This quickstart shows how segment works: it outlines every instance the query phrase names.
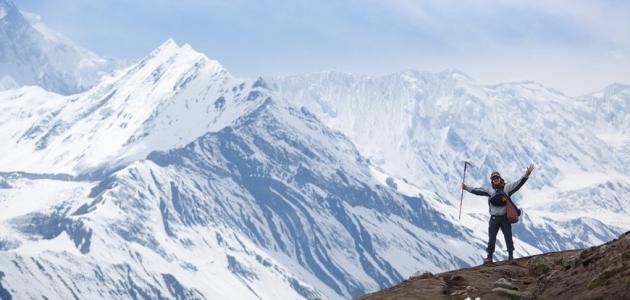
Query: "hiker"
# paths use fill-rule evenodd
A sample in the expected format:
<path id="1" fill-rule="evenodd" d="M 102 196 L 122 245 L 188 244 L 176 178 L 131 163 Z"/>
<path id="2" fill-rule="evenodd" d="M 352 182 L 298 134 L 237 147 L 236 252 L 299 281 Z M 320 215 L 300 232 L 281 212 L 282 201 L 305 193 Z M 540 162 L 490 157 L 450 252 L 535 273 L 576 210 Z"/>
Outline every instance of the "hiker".
<path id="1" fill-rule="evenodd" d="M 504 236 L 507 247 L 508 255 L 508 260 L 512 262 L 514 249 L 512 237 L 512 229 L 507 217 L 507 201 L 512 201 L 507 198 L 520 189 L 527 180 L 534 168 L 534 164 L 530 164 L 527 168 L 526 173 L 518 181 L 512 182 L 506 184 L 499 172 L 493 171 L 490 176 L 492 188 L 471 188 L 462 182 L 462 189 L 479 196 L 488 196 L 488 201 L 490 214 L 489 227 L 489 237 L 487 249 L 487 256 L 484 260 L 484 263 L 491 263 L 493 260 L 493 255 L 495 248 L 496 236 L 500 228 Z"/>

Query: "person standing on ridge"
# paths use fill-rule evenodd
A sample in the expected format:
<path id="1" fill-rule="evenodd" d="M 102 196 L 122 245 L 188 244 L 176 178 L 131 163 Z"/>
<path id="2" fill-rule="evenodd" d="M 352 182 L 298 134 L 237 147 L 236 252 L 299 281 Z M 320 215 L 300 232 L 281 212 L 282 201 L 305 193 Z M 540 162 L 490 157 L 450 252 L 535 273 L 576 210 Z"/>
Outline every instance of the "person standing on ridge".
<path id="1" fill-rule="evenodd" d="M 507 202 L 510 196 L 520 189 L 527 180 L 534 168 L 534 164 L 530 164 L 527 169 L 525 174 L 518 181 L 512 182 L 506 184 L 504 180 L 497 171 L 493 171 L 490 176 L 492 188 L 472 188 L 463 183 L 461 188 L 475 195 L 488 196 L 489 212 L 490 210 L 489 231 L 488 229 L 489 236 L 487 250 L 487 256 L 484 260 L 484 263 L 491 263 L 493 260 L 493 255 L 495 248 L 496 236 L 500 228 L 505 239 L 509 256 L 507 260 L 512 261 L 514 248 L 513 243 L 511 225 L 507 217 Z"/>

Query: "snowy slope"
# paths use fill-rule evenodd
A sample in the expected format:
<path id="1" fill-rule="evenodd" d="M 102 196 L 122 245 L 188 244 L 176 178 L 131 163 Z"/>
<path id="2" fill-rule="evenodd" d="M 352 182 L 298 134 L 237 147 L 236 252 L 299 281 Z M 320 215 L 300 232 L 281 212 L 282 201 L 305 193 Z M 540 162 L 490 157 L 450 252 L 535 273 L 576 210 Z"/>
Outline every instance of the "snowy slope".
<path id="1" fill-rule="evenodd" d="M 122 66 L 122 62 L 109 58 L 102 58 L 88 50 L 81 48 L 65 37 L 46 27 L 39 16 L 28 13 L 21 13 L 10 0 L 0 0 L 0 90 L 13 88 L 26 85 L 37 85 L 54 92 L 64 94 L 70 94 L 83 91 L 96 84 L 102 76 Z"/>
<path id="2" fill-rule="evenodd" d="M 307 107 L 329 126 L 346 134 L 377 168 L 393 177 L 393 181 L 409 183 L 423 189 L 433 191 L 451 204 L 446 210 L 458 210 L 463 160 L 472 161 L 473 167 L 468 169 L 467 184 L 480 186 L 489 184 L 487 177 L 492 170 L 500 170 L 507 180 L 517 180 L 531 161 L 537 166 L 533 176 L 515 198 L 534 223 L 524 225 L 542 233 L 537 237 L 516 232 L 518 236 L 546 251 L 572 248 L 573 244 L 546 244 L 545 232 L 552 230 L 565 233 L 590 228 L 595 232 L 586 246 L 607 241 L 596 237 L 599 228 L 582 222 L 587 219 L 613 230 L 630 230 L 629 198 L 624 196 L 630 191 L 630 170 L 628 125 L 629 89 L 622 85 L 613 85 L 598 93 L 579 98 L 572 98 L 533 82 L 520 82 L 483 86 L 456 69 L 437 73 L 407 71 L 379 77 L 371 77 L 333 72 L 292 76 L 274 79 L 272 84 L 290 104 Z M 488 205 L 482 198 L 466 193 L 463 212 L 485 221 Z M 486 225 L 481 222 L 467 225 L 483 232 Z"/>
<path id="3" fill-rule="evenodd" d="M 437 194 L 394 180 L 371 165 L 345 136 L 326 127 L 308 110 L 289 107 L 274 100 L 263 80 L 254 82 L 264 101 L 220 130 L 207 133 L 181 148 L 151 153 L 146 160 L 136 161 L 112 174 L 84 181 L 58 175 L 4 174 L 4 188 L 0 190 L 0 204 L 3 208 L 0 264 L 6 275 L 1 281 L 4 288 L 15 297 L 127 298 L 139 295 L 147 297 L 246 299 L 271 299 L 288 298 L 325 299 L 348 298 L 395 284 L 420 269 L 434 272 L 476 264 L 486 236 L 469 228 L 486 223 L 475 216 L 464 216 L 464 226 L 458 225 L 451 204 Z M 553 230 L 553 220 L 529 221 L 520 236 L 533 239 L 535 245 L 519 239 L 518 255 L 528 255 L 561 245 L 586 245 L 597 239 L 607 240 L 619 233 L 590 218 L 569 226 L 581 232 Z M 535 239 L 544 234 L 546 246 Z M 36 288 L 27 288 L 31 282 L 40 282 Z"/>
<path id="4" fill-rule="evenodd" d="M 435 200 L 401 195 L 374 180 L 368 164 L 345 137 L 326 128 L 308 112 L 278 105 L 268 98 L 261 106 L 240 118 L 231 126 L 214 133 L 209 133 L 183 148 L 149 154 L 149 160 L 136 162 L 97 182 L 62 181 L 58 178 L 34 180 L 7 173 L 7 188 L 0 190 L 0 206 L 13 213 L 3 214 L 3 251 L 0 264 L 7 275 L 1 283 L 14 296 L 102 297 L 125 298 L 134 294 L 152 297 L 188 294 L 183 298 L 262 299 L 297 298 L 318 299 L 348 298 L 394 284 L 415 271 L 419 265 L 431 270 L 446 269 L 475 262 L 476 256 L 470 244 L 482 244 L 465 230 L 451 225 L 452 221 L 429 205 Z M 37 289 L 27 289 L 28 282 L 41 282 Z M 460 251 L 443 251 L 452 246 Z"/>
<path id="5" fill-rule="evenodd" d="M 615 150 L 626 162 L 630 161 L 630 86 L 619 84 L 612 84 L 601 91 L 582 97 L 580 100 L 584 106 L 584 113 L 587 120 L 595 127 L 597 137 Z"/>
<path id="6" fill-rule="evenodd" d="M 621 232 L 630 229 L 629 213 L 621 208 L 630 204 L 625 196 L 630 189 L 627 154 L 597 140 L 601 129 L 587 119 L 597 105 L 584 105 L 581 99 L 571 99 L 533 82 L 511 83 L 488 86 L 478 85 L 462 72 L 448 71 L 436 74 L 408 71 L 377 78 L 372 78 L 340 73 L 311 74 L 280 79 L 275 82 L 277 88 L 291 104 L 307 106 L 327 124 L 349 136 L 363 154 L 386 173 L 393 174 L 391 181 L 400 186 L 412 184 L 434 192 L 450 204 L 443 207 L 445 212 L 457 215 L 463 159 L 472 161 L 475 166 L 469 170 L 467 183 L 474 185 L 487 185 L 487 176 L 493 168 L 501 170 L 506 178 L 515 179 L 522 174 L 526 165 L 533 161 L 539 168 L 515 199 L 526 212 L 523 224 L 515 227 L 516 237 L 533 245 L 540 251 L 551 251 L 591 246 L 606 241 L 610 231 Z M 460 222 L 481 236 L 486 233 L 487 205 L 481 198 L 465 194 L 463 213 L 469 213 L 477 222 Z M 628 103 L 628 98 L 618 91 L 615 103 Z M 615 116 L 627 117 L 626 110 L 608 110 Z M 583 242 L 572 242 L 572 236 L 579 236 Z M 517 243 L 517 248 L 527 246 Z"/>
<path id="7" fill-rule="evenodd" d="M 144 157 L 151 151 L 168 149 L 186 144 L 205 133 L 222 128 L 238 117 L 264 101 L 255 82 L 247 85 L 243 82 L 235 79 L 218 63 L 193 50 L 188 45 L 178 46 L 173 40 L 169 40 L 137 64 L 113 76 L 107 77 L 98 85 L 84 93 L 63 97 L 30 87 L 0 93 L 0 116 L 5 122 L 0 124 L 2 137 L 7 143 L 0 147 L 0 171 L 22 171 L 36 173 L 61 173 L 76 174 L 93 172 L 114 167 Z"/>
<path id="8" fill-rule="evenodd" d="M 0 264 L 5 277 L 1 279 L 3 288 L 15 298 L 34 298 L 65 299 L 70 298 L 93 299 L 166 298 L 189 299 L 256 299 L 303 298 L 292 286 L 302 289 L 304 295 L 312 291 L 311 287 L 287 274 L 286 270 L 262 251 L 237 233 L 224 228 L 195 228 L 176 237 L 167 236 L 161 223 L 154 223 L 160 216 L 159 199 L 134 198 L 131 202 L 116 198 L 114 192 L 97 197 L 101 204 L 97 211 L 85 212 L 98 188 L 91 182 L 66 182 L 58 180 L 31 180 L 23 178 L 12 178 L 12 189 L 0 191 L 0 205 L 13 213 L 2 220 L 2 251 Z M 247 283 L 247 278 L 254 278 L 262 284 L 274 288 L 251 290 Z M 122 180 L 135 173 L 149 170 L 141 167 L 120 172 L 117 176 Z M 190 246 L 191 239 L 200 242 L 196 247 Z M 142 232 L 148 226 L 151 232 Z"/>
<path id="9" fill-rule="evenodd" d="M 516 178 L 531 160 L 539 166 L 517 200 L 527 212 L 515 230 L 518 256 L 563 249 L 585 247 L 610 240 L 630 227 L 627 208 L 629 187 L 626 151 L 628 88 L 618 85 L 585 98 L 573 99 L 531 82 L 483 86 L 456 70 L 436 74 L 411 71 L 375 78 L 333 73 L 298 76 L 275 81 L 276 93 L 261 79 L 251 82 L 234 79 L 220 64 L 189 48 L 169 40 L 137 64 L 105 78 L 96 86 L 80 94 L 64 96 L 29 86 L 0 93 L 0 181 L 0 293 L 5 291 L 17 298 L 113 298 L 328 299 L 347 298 L 389 286 L 420 270 L 441 271 L 479 263 L 485 245 L 487 221 L 485 202 L 467 195 L 462 221 L 457 221 L 461 160 L 473 160 L 469 183 L 484 183 L 491 168 L 500 168 L 507 178 Z M 601 138 L 604 126 L 614 130 L 615 138 Z M 499 241 L 497 257 L 506 256 Z"/>

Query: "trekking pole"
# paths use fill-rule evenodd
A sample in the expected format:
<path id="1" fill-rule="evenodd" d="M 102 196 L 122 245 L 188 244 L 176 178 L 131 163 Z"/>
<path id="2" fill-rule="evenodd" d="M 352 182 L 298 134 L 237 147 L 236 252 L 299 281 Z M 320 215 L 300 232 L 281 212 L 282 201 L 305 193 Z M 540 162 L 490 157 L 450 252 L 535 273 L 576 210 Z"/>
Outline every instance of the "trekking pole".
<path id="1" fill-rule="evenodd" d="M 464 190 L 462 185 L 461 197 L 460 198 L 460 203 L 459 216 L 458 220 L 461 220 L 461 213 L 463 200 L 463 196 Z M 465 160 L 465 164 L 464 168 L 462 184 L 464 184 L 465 180 L 466 173 L 467 167 L 467 165 L 470 165 L 470 163 L 466 161 Z"/>

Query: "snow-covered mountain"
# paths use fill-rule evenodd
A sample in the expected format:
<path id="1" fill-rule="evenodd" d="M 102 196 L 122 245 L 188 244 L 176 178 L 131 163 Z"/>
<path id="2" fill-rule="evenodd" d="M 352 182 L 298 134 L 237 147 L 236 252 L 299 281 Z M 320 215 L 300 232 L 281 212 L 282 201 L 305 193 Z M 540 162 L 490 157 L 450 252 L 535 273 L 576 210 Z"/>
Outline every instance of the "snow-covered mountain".
<path id="1" fill-rule="evenodd" d="M 8 140 L 3 153 L 15 156 L 5 160 L 0 201 L 3 210 L 0 265 L 7 276 L 0 280 L 7 293 L 23 297 L 104 297 L 123 298 L 137 296 L 158 297 L 239 299 L 250 298 L 346 298 L 394 284 L 421 266 L 435 271 L 473 263 L 477 256 L 470 247 L 484 243 L 469 231 L 453 224 L 453 216 L 440 212 L 441 200 L 434 194 L 406 196 L 379 182 L 377 173 L 344 136 L 327 128 L 307 111 L 278 104 L 262 79 L 252 82 L 235 81 L 221 66 L 186 46 L 180 47 L 169 40 L 141 62 L 81 95 L 61 96 L 31 87 L 0 93 L 4 123 L 0 125 Z M 31 282 L 38 282 L 37 288 L 27 288 Z M 461 251 L 443 251 L 454 246 Z"/>
<path id="2" fill-rule="evenodd" d="M 571 99 L 534 83 L 514 83 L 491 86 L 477 85 L 462 72 L 424 73 L 410 71 L 374 79 L 334 73 L 284 78 L 271 85 L 261 79 L 250 81 L 235 79 L 219 63 L 170 39 L 137 64 L 102 79 L 96 86 L 80 94 L 64 96 L 35 87 L 24 87 L 0 93 L 0 192 L 0 295 L 10 294 L 17 298 L 109 298 L 332 299 L 353 297 L 391 285 L 421 269 L 435 272 L 477 264 L 485 247 L 487 219 L 485 209 L 464 211 L 461 221 L 457 221 L 460 162 L 465 158 L 473 160 L 472 182 L 482 183 L 491 168 L 501 168 L 507 177 L 517 176 L 532 159 L 539 167 L 523 192 L 524 220 L 515 229 L 518 256 L 560 249 L 584 247 L 608 241 L 630 227 L 627 208 L 628 179 L 623 137 L 627 132 L 627 110 L 628 88 L 618 85 L 584 98 Z M 617 131 L 613 138 L 602 139 L 604 124 Z M 497 255 L 504 256 L 500 240 Z"/>
<path id="3" fill-rule="evenodd" d="M 598 138 L 614 149 L 626 162 L 630 162 L 630 86 L 619 84 L 612 84 L 601 91 L 585 96 L 580 99 L 584 108 L 582 112 L 586 121 L 587 125 L 593 126 Z"/>
<path id="4" fill-rule="evenodd" d="M 206 132 L 220 129 L 265 100 L 255 83 L 247 85 L 243 82 L 232 78 L 220 64 L 191 49 L 189 45 L 177 46 L 173 40 L 168 40 L 140 62 L 114 76 L 107 77 L 98 85 L 84 93 L 62 97 L 35 87 L 26 87 L 0 93 L 0 97 L 7 99 L 0 103 L 0 118 L 13 121 L 0 124 L 0 134 L 7 143 L 0 147 L 0 171 L 22 171 L 36 173 L 65 173 L 74 175 L 95 172 L 103 168 L 114 168 L 134 160 L 141 159 L 153 150 L 165 150 L 185 145 Z"/>
<path id="5" fill-rule="evenodd" d="M 38 15 L 20 12 L 10 0 L 0 0 L 0 90 L 9 89 L 27 85 L 37 85 L 54 92 L 64 94 L 71 94 L 83 91 L 94 85 L 102 76 L 122 66 L 123 62 L 108 58 L 102 58 L 90 51 L 78 46 L 67 38 L 45 26 Z"/>
<path id="6" fill-rule="evenodd" d="M 464 160 L 471 161 L 475 168 L 469 169 L 469 183 L 488 184 L 487 176 L 493 170 L 502 170 L 507 178 L 515 179 L 523 174 L 526 165 L 533 161 L 539 168 L 525 187 L 525 194 L 547 188 L 544 194 L 553 198 L 570 190 L 583 188 L 586 181 L 589 186 L 615 181 L 627 188 L 629 184 L 630 162 L 625 149 L 630 141 L 628 130 L 630 102 L 630 86 L 613 85 L 598 93 L 575 99 L 533 82 L 508 83 L 495 85 L 478 84 L 468 76 L 456 70 L 437 73 L 407 71 L 380 77 L 371 77 L 333 72 L 293 76 L 275 79 L 273 84 L 287 101 L 307 107 L 327 125 L 346 134 L 372 162 L 386 172 L 458 202 Z"/>
<path id="7" fill-rule="evenodd" d="M 322 119 L 325 123 L 349 136 L 372 161 L 391 173 L 428 186 L 442 187 L 450 180 L 442 174 L 460 174 L 463 160 L 467 158 L 478 168 L 473 169 L 473 178 L 483 180 L 493 169 L 505 169 L 518 176 L 528 161 L 540 162 L 539 176 L 534 177 L 535 186 L 548 185 L 561 171 L 555 161 L 562 161 L 590 171 L 614 171 L 626 174 L 630 163 L 616 154 L 609 143 L 601 144 L 604 132 L 615 135 L 617 145 L 627 141 L 628 105 L 630 88 L 615 84 L 603 92 L 576 99 L 571 98 L 533 82 L 509 83 L 494 85 L 481 85 L 459 71 L 448 71 L 437 73 L 407 71 L 380 77 L 359 76 L 334 72 L 293 76 L 277 79 L 274 83 L 285 98 L 293 103 L 307 107 Z"/>
<path id="8" fill-rule="evenodd" d="M 408 71 L 380 77 L 371 77 L 333 72 L 293 76 L 275 79 L 272 84 L 290 104 L 306 106 L 327 125 L 346 134 L 378 169 L 393 177 L 389 182 L 411 184 L 436 193 L 447 203 L 447 211 L 458 210 L 463 160 L 471 161 L 475 167 L 468 169 L 468 185 L 488 185 L 487 175 L 497 168 L 509 179 L 516 179 L 523 174 L 526 165 L 533 161 L 537 166 L 535 173 L 514 200 L 526 211 L 522 224 L 514 227 L 515 236 L 544 252 L 591 246 L 611 238 L 609 232 L 621 233 L 630 229 L 629 199 L 625 197 L 630 191 L 630 162 L 626 149 L 628 144 L 627 125 L 629 96 L 627 86 L 613 85 L 598 93 L 574 99 L 535 83 L 529 82 L 482 85 L 457 70 L 438 73 Z M 476 221 L 470 222 L 465 219 L 458 222 L 478 233 L 486 233 L 487 203 L 481 199 L 466 193 L 462 212 Z M 573 237 L 579 237 L 582 241 L 574 244 Z M 517 242 L 517 248 L 526 246 Z"/>

